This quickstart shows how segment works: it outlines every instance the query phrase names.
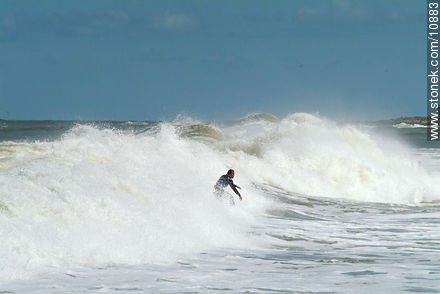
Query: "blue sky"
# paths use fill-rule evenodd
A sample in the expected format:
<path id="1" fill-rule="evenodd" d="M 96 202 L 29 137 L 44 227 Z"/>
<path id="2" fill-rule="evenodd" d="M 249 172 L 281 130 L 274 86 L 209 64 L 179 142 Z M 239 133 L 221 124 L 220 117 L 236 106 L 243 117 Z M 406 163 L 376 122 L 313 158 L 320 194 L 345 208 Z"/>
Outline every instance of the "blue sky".
<path id="1" fill-rule="evenodd" d="M 157 120 L 170 120 L 181 114 L 208 121 L 232 119 L 256 112 L 272 113 L 281 117 L 293 112 L 318 112 L 324 116 L 337 119 L 377 119 L 402 116 L 424 115 L 426 105 L 425 0 L 387 0 L 205 1 L 122 1 L 1 0 L 0 8 L 0 117 L 8 119 Z"/>

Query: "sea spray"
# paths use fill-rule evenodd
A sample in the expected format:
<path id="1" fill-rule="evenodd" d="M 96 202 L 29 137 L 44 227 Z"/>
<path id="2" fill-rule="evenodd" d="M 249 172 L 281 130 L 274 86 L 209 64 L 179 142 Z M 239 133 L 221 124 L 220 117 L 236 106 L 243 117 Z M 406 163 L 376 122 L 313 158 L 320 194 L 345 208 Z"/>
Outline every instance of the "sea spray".
<path id="1" fill-rule="evenodd" d="M 239 207 L 232 208 L 221 205 L 212 195 L 212 187 L 218 177 L 226 168 L 223 158 L 207 145 L 193 140 L 182 139 L 176 134 L 174 126 L 162 124 L 159 132 L 153 135 L 142 134 L 137 136 L 86 125 L 78 125 L 57 141 L 22 144 L 17 152 L 2 153 L 15 165 L 5 164 L 0 165 L 1 203 L 4 208 L 0 212 L 0 234 L 3 241 L 0 246 L 0 280 L 21 278 L 49 267 L 96 266 L 112 264 L 139 264 L 172 262 L 185 255 L 198 253 L 213 247 L 228 247 L 252 246 L 251 237 L 247 235 L 248 226 L 255 222 L 251 207 L 248 212 Z"/>
<path id="2" fill-rule="evenodd" d="M 440 181 L 440 174 L 429 174 L 410 153 L 404 145 L 397 146 L 376 141 L 372 135 L 352 125 L 339 125 L 324 118 L 304 113 L 296 113 L 285 118 L 279 123 L 263 121 L 246 121 L 224 129 L 226 140 L 217 144 L 218 148 L 229 151 L 236 159 L 240 168 L 249 172 L 249 177 L 258 183 L 265 183 L 293 192 L 309 195 L 345 198 L 356 200 L 389 203 L 416 204 L 440 199 L 440 188 L 432 183 Z"/>
<path id="3" fill-rule="evenodd" d="M 440 179 L 437 174 L 427 172 L 410 154 L 403 145 L 390 146 L 356 126 L 340 125 L 315 115 L 297 113 L 280 120 L 264 115 L 256 115 L 228 123 L 199 127 L 202 123 L 191 120 L 181 120 L 170 123 L 149 123 L 145 126 L 129 124 L 122 129 L 112 129 L 98 125 L 78 124 L 53 141 L 18 142 L 3 142 L 0 146 L 0 253 L 0 280 L 7 280 L 23 278 L 48 269 L 62 269 L 80 266 L 95 267 L 116 264 L 145 264 L 172 263 L 182 258 L 217 248 L 248 248 L 261 245 L 251 229 L 261 225 L 260 219 L 273 204 L 261 195 L 267 193 L 258 189 L 264 185 L 275 187 L 289 198 L 299 194 L 385 203 L 413 204 L 439 200 L 440 194 L 433 182 Z M 233 207 L 221 204 L 212 195 L 213 184 L 229 167 L 236 170 L 235 182 L 243 187 L 244 200 Z M 208 137 L 215 133 L 215 140 L 204 140 L 204 131 Z M 197 136 L 181 130 L 193 130 L 196 124 Z"/>

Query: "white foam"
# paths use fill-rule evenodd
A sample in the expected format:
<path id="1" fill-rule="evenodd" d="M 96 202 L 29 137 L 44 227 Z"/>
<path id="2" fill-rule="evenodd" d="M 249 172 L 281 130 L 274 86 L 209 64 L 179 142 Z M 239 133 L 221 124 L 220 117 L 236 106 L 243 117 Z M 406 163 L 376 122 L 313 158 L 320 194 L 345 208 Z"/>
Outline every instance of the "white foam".
<path id="1" fill-rule="evenodd" d="M 270 184 L 287 190 L 309 195 L 346 198 L 356 200 L 377 202 L 415 204 L 425 201 L 440 200 L 440 189 L 434 184 L 440 180 L 439 174 L 430 174 L 420 166 L 417 159 L 411 155 L 410 149 L 395 141 L 386 142 L 378 141 L 367 133 L 353 126 L 341 126 L 317 116 L 298 112 L 282 120 L 280 124 L 267 124 L 256 136 L 246 136 L 246 130 L 226 129 L 237 134 L 229 134 L 225 136 L 229 141 L 221 143 L 231 150 L 236 150 L 234 155 L 240 164 L 240 169 L 249 171 L 250 177 L 256 181 Z"/>
<path id="2" fill-rule="evenodd" d="M 398 128 L 427 128 L 427 126 L 426 125 L 416 124 L 411 124 L 405 123 L 401 122 L 403 123 L 394 124 L 393 127 Z"/>
<path id="3" fill-rule="evenodd" d="M 428 172 L 418 164 L 406 147 L 398 143 L 388 144 L 353 126 L 341 126 L 315 115 L 297 113 L 282 119 L 280 123 L 263 120 L 244 121 L 237 124 L 219 126 L 224 135 L 225 140 L 209 144 L 178 136 L 173 123 L 165 123 L 150 131 L 136 135 L 87 126 L 77 126 L 57 141 L 22 144 L 5 143 L 0 146 L 0 253 L 0 280 L 23 278 L 50 267 L 61 268 L 115 264 L 140 264 L 172 262 L 187 255 L 196 254 L 215 247 L 255 247 L 255 238 L 248 234 L 252 227 L 259 224 L 258 217 L 270 204 L 252 188 L 252 183 L 267 184 L 303 194 L 390 203 L 407 203 L 412 204 L 440 199 L 439 175 Z M 214 182 L 229 168 L 236 168 L 236 183 L 243 187 L 244 201 L 232 208 L 221 204 L 211 195 Z"/>
<path id="4" fill-rule="evenodd" d="M 213 184 L 227 168 L 222 157 L 205 144 L 179 138 L 171 125 L 163 124 L 157 134 L 134 136 L 107 130 L 100 130 L 90 126 L 77 126 L 57 142 L 47 143 L 22 144 L 7 155 L 15 164 L 0 163 L 0 183 L 1 187 L 0 235 L 2 239 L 0 246 L 0 280 L 23 278 L 48 267 L 95 266 L 110 264 L 133 264 L 170 262 L 188 254 L 198 253 L 213 247 L 231 247 L 252 246 L 252 238 L 246 234 L 250 225 L 256 222 L 255 214 L 260 210 L 256 194 L 252 206 L 246 200 L 233 208 L 221 205 L 212 195 Z"/>

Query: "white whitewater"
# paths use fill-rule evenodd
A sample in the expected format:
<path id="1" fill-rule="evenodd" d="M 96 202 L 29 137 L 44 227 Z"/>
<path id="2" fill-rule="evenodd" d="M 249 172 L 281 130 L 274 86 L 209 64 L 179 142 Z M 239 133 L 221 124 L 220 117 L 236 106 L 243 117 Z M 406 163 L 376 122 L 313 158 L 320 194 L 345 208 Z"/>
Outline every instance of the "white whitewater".
<path id="1" fill-rule="evenodd" d="M 439 175 L 433 168 L 428 172 L 406 146 L 395 141 L 380 140 L 375 136 L 354 126 L 337 124 L 315 115 L 297 113 L 278 121 L 271 116 L 259 115 L 229 123 L 197 128 L 197 138 L 183 136 L 179 131 L 182 123 L 193 124 L 192 120 L 158 124 L 148 131 L 139 133 L 100 128 L 92 125 L 77 125 L 56 141 L 27 143 L 3 142 L 0 146 L 0 268 L 0 279 L 3 283 L 35 278 L 40 273 L 64 271 L 80 267 L 88 269 L 110 266 L 167 266 L 206 252 L 246 250 L 257 254 L 266 248 L 304 239 L 313 244 L 316 233 L 322 230 L 321 219 L 331 218 L 309 208 L 318 205 L 335 210 L 341 198 L 355 201 L 351 205 L 360 211 L 382 209 L 384 205 L 426 205 L 440 200 Z M 229 167 L 236 170 L 235 182 L 243 187 L 244 200 L 234 207 L 220 204 L 212 195 L 213 184 Z M 292 220 L 308 221 L 308 233 L 292 226 Z M 204 131 L 212 133 L 214 129 L 218 141 L 198 140 Z M 340 230 L 355 230 L 351 224 L 341 223 L 336 232 L 344 238 Z M 324 235 L 321 242 L 340 242 L 333 234 Z M 314 197 L 312 202 L 292 208 L 294 201 L 309 201 L 307 197 Z M 209 264 L 215 257 L 208 255 L 198 262 Z M 309 247 L 318 252 L 321 248 Z"/>

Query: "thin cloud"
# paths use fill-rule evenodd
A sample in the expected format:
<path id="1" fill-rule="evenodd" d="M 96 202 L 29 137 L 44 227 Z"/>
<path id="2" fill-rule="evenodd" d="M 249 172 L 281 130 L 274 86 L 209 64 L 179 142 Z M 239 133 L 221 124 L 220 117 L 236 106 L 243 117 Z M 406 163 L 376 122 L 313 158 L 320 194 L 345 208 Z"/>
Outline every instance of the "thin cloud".
<path id="1" fill-rule="evenodd" d="M 360 21 L 368 19 L 368 12 L 366 8 L 358 1 L 340 0 L 333 0 L 330 2 L 323 2 L 319 4 L 316 2 L 312 2 L 316 4 L 312 6 L 305 6 L 299 9 L 297 16 L 301 20 L 307 21 L 308 20 L 314 21 L 318 18 L 329 18 L 338 21 Z"/>
<path id="2" fill-rule="evenodd" d="M 48 13 L 36 15 L 28 15 L 23 13 L 7 14 L 0 14 L 0 42 L 26 38 L 33 35 L 48 35 L 65 37 L 90 36 L 102 36 L 107 35 L 122 34 L 138 24 L 137 20 L 132 20 L 129 15 L 122 11 L 111 11 L 107 12 L 95 13 L 75 12 L 53 13 Z"/>
<path id="3" fill-rule="evenodd" d="M 196 26 L 196 21 L 192 17 L 182 14 L 172 14 L 166 13 L 163 15 L 154 17 L 153 21 L 153 25 L 156 29 L 176 31 L 186 31 L 191 30 Z"/>

